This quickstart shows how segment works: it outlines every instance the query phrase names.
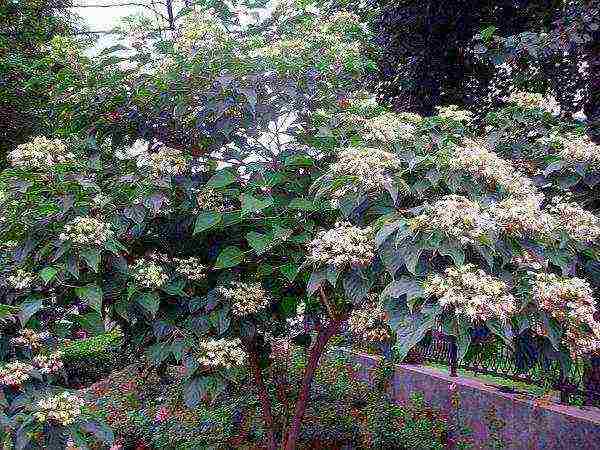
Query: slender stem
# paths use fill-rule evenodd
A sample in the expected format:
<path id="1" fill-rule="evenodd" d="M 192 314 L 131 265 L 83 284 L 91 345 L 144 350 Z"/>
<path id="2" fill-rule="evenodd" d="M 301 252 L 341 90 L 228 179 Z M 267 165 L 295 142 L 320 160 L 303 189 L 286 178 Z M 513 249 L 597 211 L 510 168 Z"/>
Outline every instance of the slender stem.
<path id="1" fill-rule="evenodd" d="M 253 380 L 258 390 L 259 400 L 260 401 L 265 430 L 267 435 L 267 450 L 276 450 L 277 447 L 274 430 L 274 423 L 270 398 L 264 381 L 263 372 L 259 363 L 259 355 L 254 343 L 246 343 L 246 348 L 249 359 L 249 363 L 253 378 Z"/>
<path id="2" fill-rule="evenodd" d="M 337 319 L 333 318 L 328 326 L 321 329 L 317 336 L 316 342 L 310 351 L 308 363 L 304 373 L 299 394 L 291 424 L 287 432 L 282 446 L 282 450 L 295 450 L 300 429 L 310 396 L 310 392 L 316 369 L 318 367 L 320 359 L 327 344 L 332 336 L 335 335 L 339 328 L 343 318 Z"/>

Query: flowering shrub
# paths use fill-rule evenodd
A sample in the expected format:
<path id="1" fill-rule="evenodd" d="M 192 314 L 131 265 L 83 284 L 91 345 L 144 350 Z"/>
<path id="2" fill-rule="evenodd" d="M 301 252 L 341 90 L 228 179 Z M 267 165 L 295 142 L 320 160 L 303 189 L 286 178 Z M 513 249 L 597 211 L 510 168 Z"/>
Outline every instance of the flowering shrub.
<path id="1" fill-rule="evenodd" d="M 29 142 L 18 146 L 15 150 L 9 153 L 8 157 L 12 167 L 40 172 L 44 172 L 60 164 L 71 163 L 75 162 L 75 155 L 68 151 L 64 143 L 58 139 L 49 139 L 43 136 L 38 136 Z"/>
<path id="2" fill-rule="evenodd" d="M 239 339 L 231 340 L 223 339 L 213 340 L 204 341 L 199 343 L 198 354 L 199 355 L 197 359 L 198 363 L 207 367 L 229 369 L 236 366 L 240 366 L 244 364 L 246 356 L 243 350 Z"/>
<path id="3" fill-rule="evenodd" d="M 559 316 L 553 334 L 532 325 L 545 309 L 531 284 L 522 280 L 526 254 L 544 262 L 535 269 L 546 274 L 583 277 L 597 291 L 600 254 L 594 178 L 584 168 L 553 165 L 561 156 L 542 139 L 554 129 L 577 127 L 523 102 L 494 110 L 478 128 L 468 113 L 456 107 L 440 108 L 437 115 L 428 118 L 388 111 L 358 90 L 373 67 L 368 30 L 351 14 L 332 15 L 293 0 L 277 7 L 265 22 L 243 24 L 213 7 L 197 8 L 174 33 L 174 41 L 150 42 L 136 35 L 134 64 L 126 70 L 116 64 L 110 49 L 95 62 L 80 56 L 80 70 L 99 75 L 73 78 L 59 110 L 76 116 L 56 128 L 62 142 L 34 139 L 11 160 L 13 165 L 0 174 L 1 202 L 1 339 L 19 338 L 20 328 L 38 328 L 57 341 L 82 330 L 94 336 L 119 326 L 126 342 L 163 375 L 171 365 L 184 365 L 183 395 L 190 408 L 230 383 L 228 373 L 247 366 L 256 389 L 264 426 L 263 445 L 270 450 L 278 447 L 274 409 L 265 374 L 274 354 L 273 338 L 284 336 L 306 347 L 308 356 L 295 407 L 283 438 L 283 449 L 294 450 L 310 398 L 312 378 L 328 342 L 349 318 L 353 327 L 372 338 L 388 337 L 372 329 L 387 330 L 401 358 L 437 324 L 458 337 L 461 356 L 468 350 L 472 328 L 485 328 L 511 347 L 517 337 L 548 358 L 577 356 L 548 340 L 560 334 L 566 343 L 575 339 L 575 330 Z M 57 386 L 55 348 L 47 348 L 38 359 L 12 351 L 1 356 L 11 422 L 27 408 L 11 387 L 28 383 L 29 405 Z M 356 310 L 377 293 L 380 299 L 369 314 Z M 596 330 L 596 318 L 587 315 L 578 331 Z M 153 410 L 147 417 L 167 425 L 172 417 Z M 23 432 L 10 425 L 10 440 Z M 516 139 L 523 149 L 515 155 Z"/>
<path id="4" fill-rule="evenodd" d="M 217 288 L 218 295 L 224 297 L 231 306 L 233 316 L 237 318 L 242 318 L 252 314 L 256 314 L 265 309 L 271 304 L 267 294 L 260 284 L 256 283 L 236 283 L 231 286 L 223 286 Z"/>
<path id="5" fill-rule="evenodd" d="M 344 268 L 348 266 L 367 266 L 371 261 L 373 257 L 372 243 L 370 237 L 371 233 L 371 229 L 362 229 L 353 226 L 348 223 L 337 223 L 335 227 L 330 230 L 320 232 L 308 245 L 308 254 L 307 258 L 310 263 L 317 267 L 328 266 L 332 266 L 336 268 Z"/>
<path id="6" fill-rule="evenodd" d="M 425 283 L 424 291 L 425 295 L 433 295 L 437 297 L 440 306 L 452 310 L 458 316 L 462 316 L 474 323 L 482 323 L 491 319 L 497 319 L 505 323 L 516 311 L 515 299 L 510 293 L 509 287 L 503 282 L 488 275 L 482 270 L 473 265 L 468 264 L 454 268 L 447 268 L 443 276 L 437 275 L 429 276 Z"/>
<path id="7" fill-rule="evenodd" d="M 535 275 L 533 283 L 532 298 L 538 308 L 560 323 L 565 325 L 563 340 L 571 354 L 575 356 L 590 354 L 600 354 L 600 323 L 596 318 L 597 310 L 595 301 L 592 295 L 592 289 L 588 282 L 579 278 L 561 278 L 554 274 L 539 273 Z"/>

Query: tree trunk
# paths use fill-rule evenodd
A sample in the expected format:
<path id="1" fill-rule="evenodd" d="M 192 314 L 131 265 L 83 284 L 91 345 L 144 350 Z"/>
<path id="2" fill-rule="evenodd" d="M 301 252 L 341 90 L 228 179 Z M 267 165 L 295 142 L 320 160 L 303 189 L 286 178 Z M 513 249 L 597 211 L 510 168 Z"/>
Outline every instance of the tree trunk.
<path id="1" fill-rule="evenodd" d="M 250 367 L 254 383 L 258 391 L 259 399 L 261 406 L 264 425 L 267 437 L 267 450 L 276 450 L 277 446 L 274 430 L 274 423 L 271 405 L 271 401 L 264 381 L 263 372 L 262 368 L 260 367 L 259 356 L 255 343 L 246 343 L 246 349 L 248 354 Z"/>
<path id="2" fill-rule="evenodd" d="M 282 446 L 282 450 L 295 450 L 301 425 L 310 396 L 310 391 L 315 372 L 325 348 L 331 337 L 335 335 L 341 325 L 343 318 L 338 319 L 332 319 L 330 324 L 319 331 L 316 341 L 309 354 L 309 361 L 304 373 L 299 395 L 290 427 L 287 432 Z"/>

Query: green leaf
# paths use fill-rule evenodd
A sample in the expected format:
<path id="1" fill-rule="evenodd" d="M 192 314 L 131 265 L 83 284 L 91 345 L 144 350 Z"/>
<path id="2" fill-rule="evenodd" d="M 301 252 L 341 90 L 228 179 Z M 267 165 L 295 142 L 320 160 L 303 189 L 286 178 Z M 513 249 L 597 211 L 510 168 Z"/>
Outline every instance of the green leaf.
<path id="1" fill-rule="evenodd" d="M 164 288 L 161 289 L 166 293 L 173 296 L 186 296 L 185 292 L 183 290 L 186 284 L 184 280 L 175 280 L 162 287 Z"/>
<path id="2" fill-rule="evenodd" d="M 41 309 L 42 305 L 42 299 L 38 297 L 28 297 L 20 306 L 17 315 L 20 321 L 23 327 L 35 313 Z"/>
<path id="3" fill-rule="evenodd" d="M 98 249 L 90 248 L 91 249 L 81 250 L 79 255 L 85 260 L 88 265 L 96 274 L 99 270 L 100 258 L 100 252 Z"/>
<path id="4" fill-rule="evenodd" d="M 58 273 L 57 269 L 51 266 L 44 268 L 38 275 L 44 280 L 45 284 L 47 284 L 53 280 Z"/>
<path id="5" fill-rule="evenodd" d="M 13 306 L 4 304 L 0 304 L 0 320 L 10 317 L 19 310 L 18 308 Z"/>
<path id="6" fill-rule="evenodd" d="M 151 317 L 154 318 L 159 309 L 160 303 L 160 298 L 156 293 L 152 292 L 146 292 L 148 293 L 143 293 L 137 296 L 135 300 L 146 312 L 148 312 Z"/>
<path id="7" fill-rule="evenodd" d="M 310 276 L 307 287 L 307 292 L 309 296 L 314 294 L 315 291 L 326 281 L 327 277 L 327 273 L 326 269 L 322 269 L 317 271 L 313 271 Z"/>
<path id="8" fill-rule="evenodd" d="M 215 263 L 215 268 L 219 269 L 235 267 L 241 263 L 243 259 L 243 253 L 238 247 L 234 246 L 230 246 L 222 250 L 217 259 Z"/>
<path id="9" fill-rule="evenodd" d="M 206 211 L 199 213 L 196 219 L 194 227 L 193 234 L 196 234 L 207 230 L 221 223 L 223 217 L 221 213 L 215 212 Z"/>
<path id="10" fill-rule="evenodd" d="M 399 279 L 391 282 L 384 290 L 381 295 L 384 297 L 388 297 L 397 299 L 405 295 L 409 312 L 412 313 L 414 306 L 416 300 L 422 297 L 423 291 L 421 286 L 417 280 L 406 277 L 402 277 Z"/>
<path id="11" fill-rule="evenodd" d="M 82 429 L 93 435 L 101 442 L 105 444 L 110 445 L 114 442 L 114 434 L 110 427 L 103 423 L 95 420 L 84 422 L 80 425 Z"/>
<path id="12" fill-rule="evenodd" d="M 288 279 L 290 283 L 294 281 L 298 274 L 300 269 L 300 266 L 291 262 L 288 262 L 283 266 L 279 269 L 284 276 Z"/>
<path id="13" fill-rule="evenodd" d="M 244 215 L 251 213 L 258 212 L 273 205 L 273 200 L 269 198 L 265 198 L 261 199 L 255 197 L 250 194 L 243 193 L 241 197 L 241 201 L 242 207 L 241 214 Z"/>
<path id="14" fill-rule="evenodd" d="M 234 174 L 227 169 L 223 169 L 211 177 L 207 183 L 207 187 L 208 186 L 216 188 L 221 188 L 227 186 L 232 183 L 235 182 L 236 178 Z"/>
<path id="15" fill-rule="evenodd" d="M 495 319 L 491 319 L 486 321 L 486 325 L 492 333 L 501 338 L 504 342 L 509 348 L 514 348 L 514 335 L 511 328 L 510 324 Z"/>
<path id="16" fill-rule="evenodd" d="M 249 244 L 259 255 L 269 248 L 274 241 L 273 236 L 257 233 L 252 231 L 246 234 L 246 238 Z"/>
<path id="17" fill-rule="evenodd" d="M 416 274 L 416 269 L 423 249 L 416 247 L 411 247 L 406 249 L 406 253 L 403 255 L 405 262 L 407 270 L 412 274 Z"/>
<path id="18" fill-rule="evenodd" d="M 105 331 L 104 323 L 101 315 L 94 311 L 83 315 L 84 316 L 77 316 L 76 320 L 80 325 L 80 326 L 94 335 L 98 335 L 104 333 Z"/>
<path id="19" fill-rule="evenodd" d="M 103 294 L 102 290 L 99 286 L 95 285 L 88 285 L 88 286 L 76 288 L 75 292 L 78 297 L 85 301 L 87 305 L 91 307 L 95 312 L 101 313 L 102 308 L 102 304 Z"/>
<path id="20" fill-rule="evenodd" d="M 450 256 L 456 266 L 464 265 L 465 257 L 464 251 L 460 248 L 447 245 L 441 245 L 438 250 L 439 254 L 443 256 Z"/>
<path id="21" fill-rule="evenodd" d="M 284 166 L 304 166 L 306 167 L 315 165 L 314 164 L 314 160 L 310 157 L 306 155 L 295 155 L 285 158 Z"/>
<path id="22" fill-rule="evenodd" d="M 209 382 L 207 377 L 196 377 L 191 379 L 185 387 L 184 394 L 185 403 L 188 408 L 192 409 L 198 406 L 202 397 L 207 391 Z"/>
<path id="23" fill-rule="evenodd" d="M 353 269 L 345 274 L 342 279 L 344 290 L 347 298 L 355 305 L 360 304 L 361 302 L 367 295 L 371 286 L 369 279 L 358 269 Z"/>
<path id="24" fill-rule="evenodd" d="M 442 313 L 442 307 L 436 303 L 429 305 L 425 305 L 420 312 L 410 314 L 406 306 L 398 308 L 388 308 L 390 315 L 390 327 L 396 331 L 397 338 L 395 349 L 401 361 L 415 345 L 422 340 L 426 333 L 435 325 L 437 317 Z"/>
<path id="25" fill-rule="evenodd" d="M 317 205 L 310 199 L 298 198 L 294 198 L 288 205 L 288 209 L 294 209 L 308 211 L 317 211 L 321 208 Z"/>

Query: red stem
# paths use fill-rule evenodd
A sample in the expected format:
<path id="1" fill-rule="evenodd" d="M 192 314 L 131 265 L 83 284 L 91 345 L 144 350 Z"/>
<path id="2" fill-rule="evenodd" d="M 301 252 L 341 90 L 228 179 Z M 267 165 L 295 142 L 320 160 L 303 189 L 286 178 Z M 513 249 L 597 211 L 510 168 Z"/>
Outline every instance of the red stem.
<path id="1" fill-rule="evenodd" d="M 314 345 L 310 351 L 308 363 L 305 370 L 298 399 L 296 405 L 293 418 L 282 447 L 283 450 L 295 450 L 301 424 L 304 417 L 310 394 L 311 387 L 316 369 L 326 345 L 332 336 L 336 334 L 343 319 L 332 319 L 331 323 L 326 327 L 321 329 L 318 334 Z"/>
<path id="2" fill-rule="evenodd" d="M 267 450 L 276 450 L 277 447 L 274 430 L 274 423 L 271 405 L 271 401 L 264 381 L 263 374 L 259 361 L 259 355 L 254 345 L 248 344 L 246 348 L 249 358 L 249 362 L 254 382 L 258 390 L 265 430 L 267 435 Z"/>

